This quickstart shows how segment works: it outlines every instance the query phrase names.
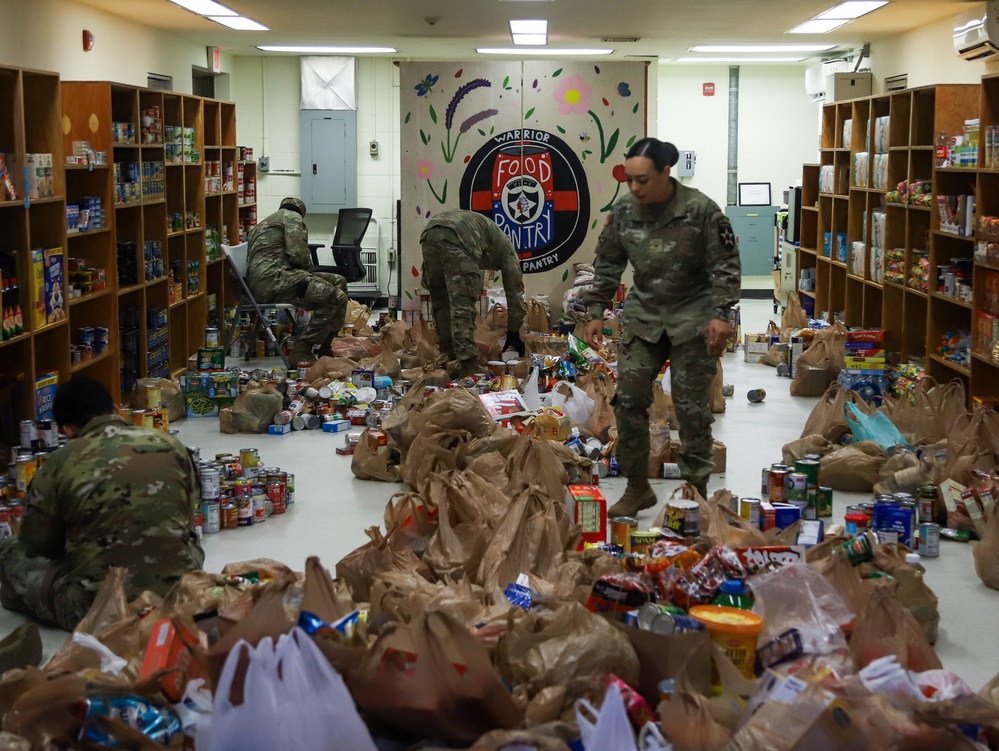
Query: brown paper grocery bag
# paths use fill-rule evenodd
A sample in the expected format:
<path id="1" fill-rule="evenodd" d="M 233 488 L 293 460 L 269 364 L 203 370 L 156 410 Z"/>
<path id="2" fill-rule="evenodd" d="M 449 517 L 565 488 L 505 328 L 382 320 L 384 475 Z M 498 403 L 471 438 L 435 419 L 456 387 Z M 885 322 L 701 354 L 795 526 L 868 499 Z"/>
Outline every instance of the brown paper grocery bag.
<path id="1" fill-rule="evenodd" d="M 973 551 L 976 572 L 982 582 L 987 586 L 994 589 L 999 589 L 999 514 L 993 510 L 989 515 L 985 528 L 984 535 Z"/>
<path id="2" fill-rule="evenodd" d="M 716 374 L 711 383 L 709 395 L 709 408 L 712 413 L 723 413 L 726 409 L 726 401 L 723 392 L 723 368 L 721 358 L 717 359 Z"/>
<path id="3" fill-rule="evenodd" d="M 870 491 L 878 480 L 881 470 L 887 459 L 883 450 L 874 441 L 864 441 L 843 447 L 823 457 L 820 463 L 820 476 L 824 485 L 836 490 L 858 492 Z"/>
<path id="4" fill-rule="evenodd" d="M 370 587 L 375 575 L 384 571 L 397 570 L 414 570 L 426 578 L 430 579 L 430 570 L 413 553 L 406 544 L 405 537 L 398 532 L 398 528 L 394 528 L 385 536 L 376 525 L 364 530 L 370 540 L 338 561 L 336 565 L 336 577 L 344 580 L 356 602 L 367 602 L 370 595 Z"/>
<path id="5" fill-rule="evenodd" d="M 639 659 L 640 673 L 637 685 L 638 691 L 651 706 L 657 706 L 660 700 L 658 685 L 663 679 L 676 678 L 682 670 L 686 670 L 692 686 L 700 693 L 707 695 L 710 691 L 711 677 L 711 641 L 707 630 L 674 635 L 663 635 L 614 622 L 613 625 L 627 637 Z"/>
<path id="6" fill-rule="evenodd" d="M 901 603 L 891 587 L 881 587 L 874 590 L 867 607 L 859 614 L 850 644 L 850 648 L 859 668 L 863 668 L 876 659 L 894 654 L 903 668 L 917 672 L 942 668 L 941 662 L 927 640 L 923 630 L 912 615 Z"/>

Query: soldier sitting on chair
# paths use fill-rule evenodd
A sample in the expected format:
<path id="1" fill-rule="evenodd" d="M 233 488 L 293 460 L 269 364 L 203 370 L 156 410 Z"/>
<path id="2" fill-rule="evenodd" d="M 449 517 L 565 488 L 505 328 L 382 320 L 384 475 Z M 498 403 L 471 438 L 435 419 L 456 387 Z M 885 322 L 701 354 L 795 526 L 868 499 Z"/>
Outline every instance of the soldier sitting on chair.
<path id="1" fill-rule="evenodd" d="M 311 321 L 299 336 L 289 358 L 292 367 L 296 367 L 300 361 L 314 361 L 313 348 L 318 345 L 320 355 L 329 355 L 331 342 L 342 327 L 345 319 L 348 297 L 346 280 L 339 274 L 312 272 L 313 264 L 308 244 L 308 231 L 303 220 L 307 209 L 299 198 L 287 197 L 281 200 L 279 209 L 254 227 L 249 234 L 247 280 L 250 290 L 259 303 L 287 303 L 312 312 Z"/>

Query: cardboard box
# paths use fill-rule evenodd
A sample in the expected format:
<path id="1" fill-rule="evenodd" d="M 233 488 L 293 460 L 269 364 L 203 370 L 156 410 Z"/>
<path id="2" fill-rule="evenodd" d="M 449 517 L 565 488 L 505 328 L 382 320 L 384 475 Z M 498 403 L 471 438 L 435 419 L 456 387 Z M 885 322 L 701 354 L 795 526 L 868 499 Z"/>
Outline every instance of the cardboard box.
<path id="1" fill-rule="evenodd" d="M 800 545 L 791 546 L 782 545 L 778 546 L 760 546 L 736 548 L 735 551 L 748 573 L 752 574 L 775 570 L 796 563 L 804 563 L 806 559 L 806 552 L 804 547 Z"/>
<path id="2" fill-rule="evenodd" d="M 366 387 L 374 387 L 373 383 L 375 374 L 373 370 L 353 370 L 351 373 L 351 381 L 358 389 Z"/>
<path id="3" fill-rule="evenodd" d="M 164 695 L 174 703 L 180 702 L 184 689 L 189 680 L 203 676 L 198 662 L 192 658 L 188 645 L 199 646 L 199 639 L 185 627 L 180 620 L 162 619 L 155 624 L 147 646 L 140 673 L 140 679 L 145 679 L 160 671 L 169 671 L 160 676 L 159 685 Z"/>
<path id="4" fill-rule="evenodd" d="M 30 250 L 31 272 L 30 276 L 31 310 L 32 329 L 37 330 L 45 326 L 47 319 L 45 287 L 44 251 L 40 248 Z"/>
<path id="5" fill-rule="evenodd" d="M 44 249 L 44 280 L 46 319 L 49 324 L 66 319 L 65 287 L 63 249 L 59 248 Z"/>
<path id="6" fill-rule="evenodd" d="M 225 368 L 225 349 L 220 347 L 203 347 L 198 349 L 197 364 L 199 371 L 223 371 Z"/>
<path id="7" fill-rule="evenodd" d="M 582 529 L 582 537 L 576 550 L 583 550 L 586 543 L 595 544 L 607 543 L 607 501 L 597 486 L 589 485 L 570 485 L 567 487 L 566 500 L 569 513 L 570 524 L 578 524 Z"/>
<path id="8" fill-rule="evenodd" d="M 219 405 L 216 401 L 208 392 L 207 388 L 189 390 L 184 393 L 185 403 L 185 413 L 187 418 L 194 418 L 217 417 L 219 414 Z"/>
<path id="9" fill-rule="evenodd" d="M 759 363 L 771 346 L 770 339 L 766 334 L 746 334 L 744 337 L 744 360 L 748 363 Z"/>
<path id="10" fill-rule="evenodd" d="M 279 425 L 271 424 L 273 425 L 268 426 L 268 435 L 284 435 L 292 433 L 292 427 L 290 423 L 289 424 Z"/>
<path id="11" fill-rule="evenodd" d="M 666 479 L 682 479 L 682 473 L 677 463 L 671 462 L 667 462 L 663 464 L 663 472 L 662 476 Z"/>
<path id="12" fill-rule="evenodd" d="M 56 392 L 58 388 L 59 378 L 59 373 L 56 371 L 41 374 L 36 377 L 35 392 L 36 416 L 36 420 L 54 420 L 53 407 Z"/>
<path id="13" fill-rule="evenodd" d="M 351 425 L 350 421 L 342 419 L 343 420 L 336 420 L 324 423 L 322 428 L 323 432 L 332 433 L 337 433 L 344 432 L 350 429 Z"/>
<path id="14" fill-rule="evenodd" d="M 717 440 L 713 440 L 713 449 L 715 468 L 712 474 L 725 474 L 727 467 L 727 448 L 725 444 Z"/>

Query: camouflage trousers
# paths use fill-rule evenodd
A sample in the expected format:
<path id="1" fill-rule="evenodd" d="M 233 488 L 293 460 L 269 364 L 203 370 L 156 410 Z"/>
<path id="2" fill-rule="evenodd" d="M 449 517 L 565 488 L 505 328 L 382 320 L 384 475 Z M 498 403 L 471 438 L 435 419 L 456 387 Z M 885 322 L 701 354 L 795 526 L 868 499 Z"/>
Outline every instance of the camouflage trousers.
<path id="1" fill-rule="evenodd" d="M 344 277 L 334 273 L 301 271 L 301 281 L 307 282 L 307 287 L 299 283 L 284 291 L 260 290 L 264 293 L 259 295 L 255 284 L 253 293 L 257 300 L 273 303 L 290 303 L 299 308 L 311 311 L 312 315 L 308 325 L 299 335 L 299 339 L 316 344 L 320 344 L 337 334 L 343 326 L 345 319 L 348 299 L 347 284 Z"/>
<path id="2" fill-rule="evenodd" d="M 714 468 L 712 429 L 713 417 L 709 408 L 709 390 L 717 368 L 717 356 L 709 355 L 702 336 L 674 347 L 666 334 L 657 342 L 648 342 L 625 332 L 618 350 L 617 392 L 613 400 L 618 432 L 616 454 L 622 474 L 631 477 L 647 476 L 650 450 L 648 409 L 653 401 L 653 387 L 655 379 L 667 360 L 671 361 L 670 371 L 673 397 L 682 445 L 677 462 L 684 479 L 694 484 L 705 482 Z"/>
<path id="3" fill-rule="evenodd" d="M 453 232 L 445 228 L 432 228 L 425 233 L 422 244 L 423 256 L 423 271 L 422 282 L 430 294 L 435 325 L 442 352 L 459 360 L 473 360 L 478 358 L 478 347 L 474 338 L 476 314 L 482 289 L 482 274 L 477 262 L 471 259 Z"/>
<path id="4" fill-rule="evenodd" d="M 0 603 L 6 609 L 23 613 L 43 622 L 56 625 L 71 632 L 93 604 L 99 582 L 91 588 L 81 581 L 74 579 L 61 562 L 30 554 L 25 546 L 16 538 L 8 538 L 0 542 Z"/>

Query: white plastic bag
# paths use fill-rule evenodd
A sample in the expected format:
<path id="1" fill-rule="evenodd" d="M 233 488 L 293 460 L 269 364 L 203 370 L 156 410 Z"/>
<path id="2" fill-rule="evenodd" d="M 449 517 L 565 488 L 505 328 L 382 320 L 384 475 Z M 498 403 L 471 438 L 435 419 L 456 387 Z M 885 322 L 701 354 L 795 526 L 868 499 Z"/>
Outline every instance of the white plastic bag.
<path id="1" fill-rule="evenodd" d="M 577 722 L 580 731 L 583 748 L 587 751 L 601 751 L 613 749 L 615 751 L 672 751 L 672 746 L 663 738 L 655 724 L 649 723 L 642 728 L 637 746 L 620 691 L 615 685 L 609 685 L 599 712 L 585 699 L 578 700 L 575 705 Z"/>
<path id="2" fill-rule="evenodd" d="M 277 748 L 299 748 L 314 751 L 376 751 L 376 747 L 360 717 L 342 679 L 303 630 L 297 628 L 290 633 L 280 637 L 276 646 L 271 638 L 262 639 L 255 649 L 242 640 L 233 648 L 225 663 L 216 692 L 210 731 L 198 734 L 198 748 L 210 751 L 271 751 Z M 249 663 L 244 684 L 244 702 L 237 706 L 232 704 L 230 696 L 237 663 L 242 652 L 248 653 Z"/>
<path id="3" fill-rule="evenodd" d="M 529 410 L 535 411 L 540 409 L 542 405 L 538 383 L 539 383 L 539 369 L 535 368 L 531 370 L 524 387 L 523 398 L 524 403 Z"/>
<path id="4" fill-rule="evenodd" d="M 561 407 L 572 422 L 579 425 L 589 425 L 594 406 L 594 400 L 584 391 L 574 384 L 565 381 L 558 384 L 552 392 L 551 405 Z M 569 396 L 563 393 L 567 387 L 570 391 Z"/>

